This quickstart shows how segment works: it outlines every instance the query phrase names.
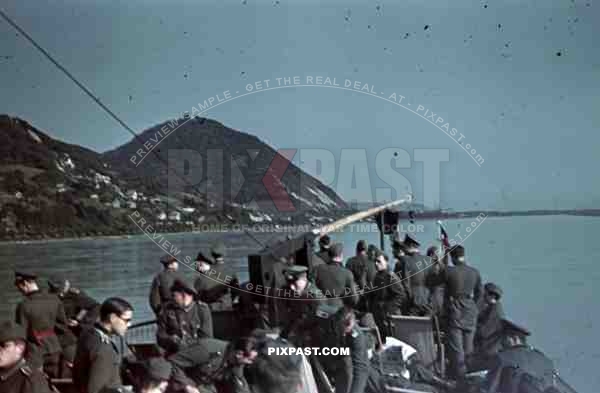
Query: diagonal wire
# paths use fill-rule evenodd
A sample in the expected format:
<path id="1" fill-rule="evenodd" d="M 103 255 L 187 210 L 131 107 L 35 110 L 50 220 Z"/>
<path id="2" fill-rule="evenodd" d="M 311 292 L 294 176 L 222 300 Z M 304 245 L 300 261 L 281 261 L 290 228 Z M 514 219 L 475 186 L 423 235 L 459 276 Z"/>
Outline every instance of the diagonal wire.
<path id="1" fill-rule="evenodd" d="M 0 16 L 8 23 L 20 33 L 37 49 L 60 70 L 95 102 L 134 137 L 139 143 L 143 144 L 143 140 L 141 140 L 139 135 L 104 104 L 84 85 L 80 82 L 64 67 L 56 60 L 42 47 L 24 30 L 11 19 L 4 11 L 0 9 Z M 246 229 L 244 229 L 244 233 L 262 247 L 265 248 L 265 245 Z M 159 162 L 163 164 L 168 169 L 168 165 L 162 157 L 157 152 L 153 151 L 152 152 Z M 187 180 L 183 178 L 175 171 L 173 171 L 186 185 L 191 186 L 195 191 L 200 193 L 197 189 L 195 185 L 190 184 Z M 233 223 L 236 221 L 224 215 L 224 217 Z"/>

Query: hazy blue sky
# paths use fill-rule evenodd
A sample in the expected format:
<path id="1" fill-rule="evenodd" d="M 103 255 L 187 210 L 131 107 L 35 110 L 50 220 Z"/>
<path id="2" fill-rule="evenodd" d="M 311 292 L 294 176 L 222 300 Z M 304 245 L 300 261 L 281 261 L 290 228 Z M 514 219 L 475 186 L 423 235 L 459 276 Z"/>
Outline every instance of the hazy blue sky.
<path id="1" fill-rule="evenodd" d="M 600 50 L 600 3 L 596 1 L 489 1 L 454 1 L 380 1 L 246 1 L 76 1 L 28 2 L 5 0 L 1 9 L 9 15 L 128 124 L 139 131 L 182 113 L 208 98 L 227 91 L 243 93 L 246 84 L 274 78 L 319 76 L 356 81 L 375 86 L 376 93 L 403 95 L 414 110 L 419 104 L 435 113 L 466 136 L 461 142 L 470 144 L 485 161 L 480 167 L 450 136 L 412 112 L 370 95 L 337 89 L 301 87 L 273 90 L 243 97 L 211 109 L 207 116 L 234 128 L 255 134 L 277 148 L 328 148 L 338 158 L 343 148 L 366 148 L 372 188 L 362 191 L 360 199 L 375 198 L 374 188 L 385 186 L 374 171 L 377 151 L 387 148 L 404 148 L 412 157 L 414 148 L 449 149 L 449 161 L 442 164 L 441 204 L 457 208 L 529 208 L 600 205 L 600 183 L 596 172 L 600 159 Z M 58 138 L 103 152 L 129 141 L 132 137 L 5 22 L 0 19 L 0 111 L 24 118 Z M 412 162 L 412 168 L 399 170 L 410 182 L 419 200 L 423 192 L 422 163 Z"/>

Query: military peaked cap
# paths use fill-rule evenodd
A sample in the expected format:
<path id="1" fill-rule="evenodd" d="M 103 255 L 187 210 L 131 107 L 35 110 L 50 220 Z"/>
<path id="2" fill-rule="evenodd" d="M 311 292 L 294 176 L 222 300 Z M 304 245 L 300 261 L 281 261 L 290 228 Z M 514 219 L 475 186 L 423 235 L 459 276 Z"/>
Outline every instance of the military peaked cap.
<path id="1" fill-rule="evenodd" d="M 18 340 L 16 339 L 27 340 L 27 333 L 25 327 L 22 326 L 10 321 L 5 321 L 0 324 L 0 344 L 9 341 Z"/>
<path id="2" fill-rule="evenodd" d="M 295 280 L 302 274 L 304 274 L 308 272 L 308 268 L 306 266 L 298 265 L 294 265 L 285 269 L 284 272 L 285 277 L 287 281 Z"/>
<path id="3" fill-rule="evenodd" d="M 491 283 L 486 283 L 484 287 L 484 290 L 490 293 L 494 294 L 498 296 L 498 298 L 501 298 L 503 294 L 502 290 L 499 286 L 495 284 L 490 282 Z"/>
<path id="4" fill-rule="evenodd" d="M 195 290 L 194 286 L 187 282 L 187 280 L 177 279 L 170 288 L 172 292 L 184 292 L 193 295 L 197 295 L 197 291 Z"/>
<path id="5" fill-rule="evenodd" d="M 417 240 L 413 238 L 408 234 L 406 234 L 404 240 L 404 244 L 408 247 L 419 247 L 420 245 L 420 244 Z"/>
<path id="6" fill-rule="evenodd" d="M 154 357 L 147 360 L 145 366 L 146 374 L 147 378 L 158 381 L 170 380 L 172 369 L 171 363 L 161 357 Z"/>
<path id="7" fill-rule="evenodd" d="M 511 335 L 528 336 L 532 333 L 531 332 L 525 328 L 516 324 L 513 322 L 507 319 L 503 319 L 502 322 L 505 334 Z"/>
<path id="8" fill-rule="evenodd" d="M 174 257 L 168 254 L 161 256 L 160 262 L 165 266 L 177 261 L 178 260 Z"/>
<path id="9" fill-rule="evenodd" d="M 29 280 L 36 280 L 38 276 L 37 275 L 37 274 L 29 270 L 24 269 L 20 269 L 17 271 L 15 271 L 15 283 L 16 281 Z"/>
<path id="10" fill-rule="evenodd" d="M 211 253 L 215 258 L 224 256 L 225 254 L 225 247 L 223 243 L 219 242 L 218 242 L 211 247 Z"/>

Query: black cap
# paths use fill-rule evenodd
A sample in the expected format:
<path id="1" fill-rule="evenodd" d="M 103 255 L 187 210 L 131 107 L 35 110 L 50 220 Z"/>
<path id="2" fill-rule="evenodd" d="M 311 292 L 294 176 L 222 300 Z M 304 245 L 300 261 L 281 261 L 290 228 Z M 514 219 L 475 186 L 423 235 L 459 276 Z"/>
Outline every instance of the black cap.
<path id="1" fill-rule="evenodd" d="M 306 266 L 298 265 L 294 265 L 289 267 L 284 270 L 284 274 L 287 281 L 293 281 L 297 279 L 300 275 L 305 274 L 308 272 L 308 268 Z"/>
<path id="2" fill-rule="evenodd" d="M 166 266 L 174 262 L 177 262 L 177 259 L 174 257 L 168 254 L 164 255 L 163 255 L 160 260 L 161 263 Z"/>
<path id="3" fill-rule="evenodd" d="M 203 252 L 199 252 L 195 260 L 197 262 L 209 262 L 210 264 L 211 260 L 207 257 L 205 256 Z"/>
<path id="4" fill-rule="evenodd" d="M 50 277 L 47 281 L 47 283 L 49 287 L 52 291 L 57 292 L 64 290 L 66 287 L 67 279 L 61 276 L 55 276 L 57 275 Z"/>
<path id="5" fill-rule="evenodd" d="M 356 251 L 359 252 L 366 251 L 367 249 L 367 242 L 364 240 L 360 240 L 357 242 Z"/>
<path id="6" fill-rule="evenodd" d="M 1 323 L 0 324 L 0 344 L 10 341 L 20 339 L 25 341 L 27 338 L 26 328 L 11 321 L 6 321 Z"/>
<path id="7" fill-rule="evenodd" d="M 525 336 L 530 336 L 531 332 L 524 327 L 520 326 L 513 322 L 507 319 L 503 319 L 502 322 L 505 335 L 515 335 L 524 337 Z"/>
<path id="8" fill-rule="evenodd" d="M 331 244 L 331 240 L 329 236 L 327 235 L 323 235 L 319 240 L 319 246 L 325 249 L 329 248 Z"/>
<path id="9" fill-rule="evenodd" d="M 217 243 L 216 243 L 212 246 L 210 251 L 212 256 L 215 258 L 219 258 L 224 256 L 225 254 L 225 246 L 223 243 L 219 242 Z"/>
<path id="10" fill-rule="evenodd" d="M 37 274 L 29 270 L 21 269 L 17 271 L 15 271 L 15 282 L 27 280 L 28 281 L 32 281 L 37 279 Z"/>
<path id="11" fill-rule="evenodd" d="M 396 239 L 396 240 L 393 241 L 392 246 L 393 251 L 406 251 L 406 245 L 401 241 Z"/>
<path id="12" fill-rule="evenodd" d="M 464 247 L 460 245 L 456 245 L 451 249 L 450 253 L 453 258 L 464 257 L 465 255 Z"/>
<path id="13" fill-rule="evenodd" d="M 490 293 L 497 295 L 498 298 L 501 298 L 503 293 L 501 288 L 497 285 L 493 283 L 489 282 L 490 283 L 486 283 L 484 287 L 484 290 Z"/>
<path id="14" fill-rule="evenodd" d="M 404 244 L 407 245 L 405 246 L 410 248 L 415 247 L 419 247 L 420 245 L 420 244 L 417 240 L 413 238 L 408 234 L 406 234 L 404 240 Z"/>
<path id="15" fill-rule="evenodd" d="M 378 248 L 373 244 L 369 244 L 367 250 L 368 253 L 375 253 Z"/>
<path id="16" fill-rule="evenodd" d="M 343 245 L 340 243 L 336 243 L 332 245 L 331 245 L 329 249 L 329 256 L 332 258 L 339 257 L 343 255 Z"/>
<path id="17" fill-rule="evenodd" d="M 176 292 L 184 292 L 193 295 L 197 295 L 197 291 L 195 290 L 194 286 L 189 283 L 185 280 L 180 279 L 176 279 L 170 289 L 171 289 L 172 292 L 178 291 Z"/>
<path id="18" fill-rule="evenodd" d="M 172 370 L 172 366 L 170 362 L 161 357 L 155 357 L 147 360 L 145 364 L 146 377 L 153 380 L 158 381 L 164 381 L 170 379 Z"/>
<path id="19" fill-rule="evenodd" d="M 434 246 L 430 246 L 427 250 L 426 255 L 430 257 L 437 255 L 438 251 L 438 247 Z"/>

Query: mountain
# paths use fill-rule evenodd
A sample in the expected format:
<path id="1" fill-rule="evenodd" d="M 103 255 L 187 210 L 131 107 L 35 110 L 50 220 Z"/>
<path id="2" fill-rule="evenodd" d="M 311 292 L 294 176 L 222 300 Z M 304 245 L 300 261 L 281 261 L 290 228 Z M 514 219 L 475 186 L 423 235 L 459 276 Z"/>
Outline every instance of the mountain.
<path id="1" fill-rule="evenodd" d="M 292 164 L 288 165 L 275 150 L 254 136 L 231 129 L 214 120 L 200 118 L 171 120 L 145 130 L 136 138 L 114 150 L 102 153 L 56 140 L 23 119 L 0 114 L 0 136 L 4 137 L 0 149 L 0 239 L 8 240 L 37 238 L 112 235 L 139 233 L 140 229 L 130 216 L 135 213 L 158 231 L 181 231 L 198 229 L 207 224 L 269 224 L 273 226 L 295 224 L 313 224 L 319 221 L 330 221 L 348 206 L 336 193 Z M 222 152 L 223 160 L 206 159 L 207 153 Z M 163 130 L 175 123 L 181 126 L 167 135 Z M 263 183 L 263 178 L 270 179 L 267 183 L 278 192 L 270 191 Z M 140 153 L 147 152 L 147 157 L 141 160 Z M 148 153 L 151 143 L 157 145 Z M 223 170 L 221 175 L 216 171 L 220 166 Z M 281 164 L 272 164 L 274 159 Z"/>

